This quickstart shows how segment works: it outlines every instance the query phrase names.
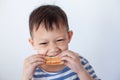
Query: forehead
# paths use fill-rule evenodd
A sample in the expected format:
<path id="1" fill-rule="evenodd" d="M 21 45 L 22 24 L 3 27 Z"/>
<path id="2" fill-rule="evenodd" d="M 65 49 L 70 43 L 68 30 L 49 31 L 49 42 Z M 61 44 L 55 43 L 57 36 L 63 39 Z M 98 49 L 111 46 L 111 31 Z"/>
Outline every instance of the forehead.
<path id="1" fill-rule="evenodd" d="M 53 23 L 52 25 L 48 25 L 50 24 L 46 25 L 46 24 L 42 22 L 38 27 L 35 25 L 34 26 L 33 30 L 34 32 L 38 31 L 42 29 L 48 31 L 60 30 L 64 30 L 63 29 L 67 31 L 68 30 L 66 25 L 62 24 L 59 23 L 58 25 Z"/>
<path id="2" fill-rule="evenodd" d="M 65 25 L 61 25 L 60 23 L 59 27 L 54 24 L 52 25 L 52 29 L 50 29 L 48 28 L 47 30 L 44 24 L 42 24 L 44 23 L 40 24 L 38 29 L 37 30 L 34 26 L 33 33 L 32 32 L 34 38 L 36 35 L 42 35 L 46 34 L 46 35 L 50 33 L 61 34 L 68 32 L 66 26 Z"/>
<path id="3" fill-rule="evenodd" d="M 67 25 L 66 25 L 61 22 L 57 23 L 53 22 L 52 23 L 48 23 L 44 21 L 39 24 L 41 25 L 36 25 L 35 24 L 34 29 L 38 30 L 38 28 L 44 28 L 48 31 L 50 31 L 62 28 L 68 30 L 68 29 Z"/>

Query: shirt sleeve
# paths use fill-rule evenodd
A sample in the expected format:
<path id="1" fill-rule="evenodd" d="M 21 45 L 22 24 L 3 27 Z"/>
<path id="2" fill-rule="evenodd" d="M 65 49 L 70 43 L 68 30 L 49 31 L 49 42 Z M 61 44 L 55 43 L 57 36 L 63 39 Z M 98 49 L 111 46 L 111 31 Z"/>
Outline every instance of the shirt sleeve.
<path id="1" fill-rule="evenodd" d="M 96 80 L 102 80 L 98 78 L 94 70 L 90 64 L 89 64 L 88 60 L 84 58 L 81 56 L 80 55 L 80 60 L 82 64 L 87 71 L 90 75 L 92 77 Z"/>

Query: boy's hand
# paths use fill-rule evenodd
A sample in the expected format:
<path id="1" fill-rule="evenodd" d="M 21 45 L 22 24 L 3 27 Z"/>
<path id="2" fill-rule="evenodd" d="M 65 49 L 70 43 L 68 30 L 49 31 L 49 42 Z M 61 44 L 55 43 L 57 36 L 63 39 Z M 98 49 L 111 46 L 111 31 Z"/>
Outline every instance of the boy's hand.
<path id="1" fill-rule="evenodd" d="M 35 71 L 36 68 L 40 66 L 41 63 L 42 65 L 45 61 L 44 60 L 44 56 L 39 54 L 34 54 L 36 55 L 33 55 L 25 59 L 24 64 L 23 71 L 22 80 L 31 80 Z"/>
<path id="2" fill-rule="evenodd" d="M 83 68 L 82 63 L 81 65 L 80 59 L 78 54 L 69 50 L 67 50 L 63 52 L 58 56 L 62 59 L 60 60 L 63 60 L 65 62 L 65 66 L 66 65 L 72 69 L 75 73 L 79 73 Z"/>

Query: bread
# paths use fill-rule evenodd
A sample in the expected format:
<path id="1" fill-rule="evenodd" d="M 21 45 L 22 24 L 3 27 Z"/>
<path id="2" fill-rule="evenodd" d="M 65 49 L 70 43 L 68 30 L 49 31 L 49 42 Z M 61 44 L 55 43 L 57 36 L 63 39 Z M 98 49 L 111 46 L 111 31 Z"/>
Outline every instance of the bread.
<path id="1" fill-rule="evenodd" d="M 47 65 L 60 65 L 64 63 L 65 62 L 61 61 L 59 57 L 45 57 L 46 62 L 44 63 Z"/>

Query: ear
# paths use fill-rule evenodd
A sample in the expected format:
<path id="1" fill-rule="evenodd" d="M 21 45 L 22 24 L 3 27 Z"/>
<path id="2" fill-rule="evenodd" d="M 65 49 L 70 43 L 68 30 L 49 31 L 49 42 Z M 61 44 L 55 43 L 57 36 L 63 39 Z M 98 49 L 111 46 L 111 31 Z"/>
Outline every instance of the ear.
<path id="1" fill-rule="evenodd" d="M 31 38 L 28 39 L 30 44 L 32 45 L 33 49 L 35 48 L 33 39 Z"/>
<path id="2" fill-rule="evenodd" d="M 69 31 L 68 34 L 69 43 L 71 40 L 73 35 L 73 31 Z"/>

